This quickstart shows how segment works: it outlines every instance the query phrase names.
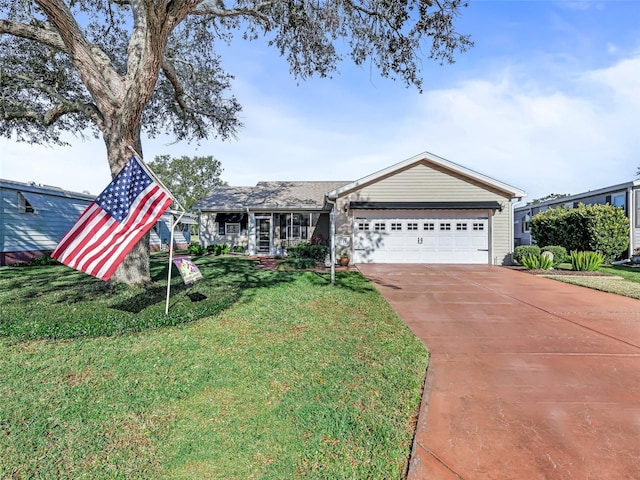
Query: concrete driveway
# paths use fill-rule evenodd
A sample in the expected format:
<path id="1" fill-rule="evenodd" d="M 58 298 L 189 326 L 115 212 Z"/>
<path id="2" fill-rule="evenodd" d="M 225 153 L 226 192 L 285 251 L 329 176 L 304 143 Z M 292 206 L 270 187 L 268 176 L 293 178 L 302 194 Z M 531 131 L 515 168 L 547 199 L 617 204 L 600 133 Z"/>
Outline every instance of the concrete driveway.
<path id="1" fill-rule="evenodd" d="M 357 268 L 373 282 L 406 323 L 428 348 L 431 356 L 408 479 L 527 479 L 640 479 L 640 301 L 570 285 L 501 267 L 481 266 L 393 265 L 362 265 Z"/>

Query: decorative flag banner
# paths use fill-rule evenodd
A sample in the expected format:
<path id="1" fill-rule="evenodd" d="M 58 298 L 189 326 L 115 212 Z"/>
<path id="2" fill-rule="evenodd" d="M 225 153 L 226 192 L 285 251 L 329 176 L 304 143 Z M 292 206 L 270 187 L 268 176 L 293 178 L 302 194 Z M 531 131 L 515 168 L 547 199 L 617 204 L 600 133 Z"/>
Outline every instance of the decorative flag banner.
<path id="1" fill-rule="evenodd" d="M 71 229 L 62 239 L 51 256 L 68 266 L 106 281 L 110 278 L 132 248 L 155 223 L 172 203 L 173 199 L 170 194 L 153 180 L 134 155 L 102 193 L 88 206 Z"/>
<path id="2" fill-rule="evenodd" d="M 204 278 L 198 268 L 192 260 L 188 257 L 177 257 L 172 260 L 178 269 L 182 277 L 183 281 L 187 285 L 196 281 Z"/>

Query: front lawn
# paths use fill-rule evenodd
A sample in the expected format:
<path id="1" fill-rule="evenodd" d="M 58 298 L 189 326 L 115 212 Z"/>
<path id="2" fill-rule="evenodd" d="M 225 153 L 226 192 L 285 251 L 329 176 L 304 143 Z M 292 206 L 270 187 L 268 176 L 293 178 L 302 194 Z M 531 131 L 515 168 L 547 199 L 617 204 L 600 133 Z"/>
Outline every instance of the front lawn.
<path id="1" fill-rule="evenodd" d="M 640 268 L 632 268 L 620 266 L 608 266 L 599 268 L 600 273 L 606 274 L 609 276 L 603 276 L 557 275 L 550 276 L 548 277 L 565 282 L 590 288 L 633 298 L 640 299 Z"/>
<path id="2" fill-rule="evenodd" d="M 109 287 L 64 267 L 0 269 L 0 363 L 0 478 L 89 478 L 181 478 L 247 479 L 251 478 L 378 479 L 401 478 L 406 467 L 427 361 L 427 352 L 371 285 L 356 272 L 340 272 L 334 287 L 322 273 L 255 270 L 253 261 L 239 258 L 206 257 L 196 261 L 207 278 L 191 287 L 177 288 L 172 299 L 173 316 L 163 321 L 162 266 L 154 263 L 154 274 L 158 281 L 147 296 L 140 290 L 109 291 Z"/>

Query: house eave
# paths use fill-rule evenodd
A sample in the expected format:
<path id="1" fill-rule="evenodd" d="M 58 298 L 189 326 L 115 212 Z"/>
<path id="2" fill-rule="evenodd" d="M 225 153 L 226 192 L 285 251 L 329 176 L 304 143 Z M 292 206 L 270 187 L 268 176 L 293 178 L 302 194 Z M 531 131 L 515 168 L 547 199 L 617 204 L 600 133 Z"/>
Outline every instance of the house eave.
<path id="1" fill-rule="evenodd" d="M 396 172 L 400 171 L 420 162 L 427 162 L 463 176 L 505 193 L 512 199 L 521 198 L 527 195 L 526 192 L 477 172 L 437 156 L 428 152 L 423 152 L 398 163 L 329 192 L 327 198 L 334 200 L 347 193 L 379 180 Z"/>

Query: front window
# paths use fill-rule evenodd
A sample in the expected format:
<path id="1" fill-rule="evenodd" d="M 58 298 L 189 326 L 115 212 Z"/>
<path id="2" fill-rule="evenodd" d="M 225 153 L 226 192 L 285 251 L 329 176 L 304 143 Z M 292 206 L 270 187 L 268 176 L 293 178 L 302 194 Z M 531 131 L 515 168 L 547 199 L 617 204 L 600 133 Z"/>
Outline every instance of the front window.
<path id="1" fill-rule="evenodd" d="M 247 226 L 247 216 L 243 213 L 218 213 L 216 216 L 216 220 L 218 227 L 218 235 L 224 236 L 230 234 L 246 234 Z"/>
<path id="2" fill-rule="evenodd" d="M 284 240 L 289 240 L 294 241 L 305 240 L 309 238 L 309 228 L 311 224 L 311 213 L 304 212 L 306 213 L 292 213 L 280 214 L 280 238 Z"/>

